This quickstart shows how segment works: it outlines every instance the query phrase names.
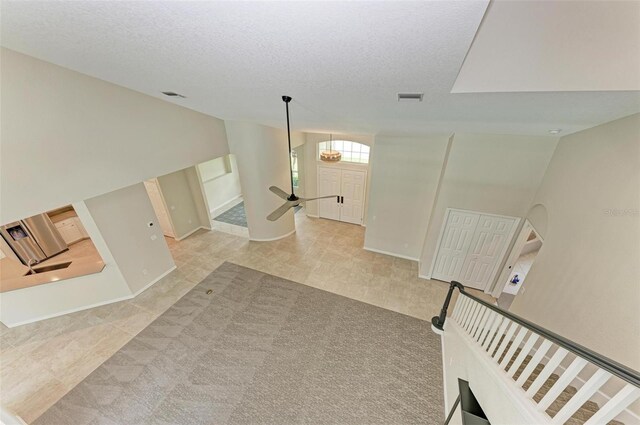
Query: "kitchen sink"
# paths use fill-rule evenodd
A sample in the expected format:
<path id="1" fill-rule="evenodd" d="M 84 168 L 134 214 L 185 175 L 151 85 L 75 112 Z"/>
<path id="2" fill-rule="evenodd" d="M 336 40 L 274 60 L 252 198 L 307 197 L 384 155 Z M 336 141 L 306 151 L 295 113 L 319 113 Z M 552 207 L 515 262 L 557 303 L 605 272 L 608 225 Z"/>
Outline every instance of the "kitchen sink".
<path id="1" fill-rule="evenodd" d="M 43 273 L 56 270 L 63 269 L 64 269 L 70 266 L 72 262 L 67 262 L 63 263 L 51 265 L 40 267 L 36 267 L 26 273 L 25 276 L 35 274 Z"/>

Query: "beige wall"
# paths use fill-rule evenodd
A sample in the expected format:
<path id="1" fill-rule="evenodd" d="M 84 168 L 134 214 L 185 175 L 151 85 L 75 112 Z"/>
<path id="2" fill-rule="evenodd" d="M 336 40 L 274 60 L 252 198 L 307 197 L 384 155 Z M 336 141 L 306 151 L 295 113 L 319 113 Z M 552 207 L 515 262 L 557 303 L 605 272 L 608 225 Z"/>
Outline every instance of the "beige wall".
<path id="1" fill-rule="evenodd" d="M 243 195 L 249 234 L 252 240 L 273 240 L 281 238 L 295 231 L 293 210 L 290 210 L 279 219 L 273 222 L 265 219 L 271 212 L 286 202 L 268 190 L 271 185 L 278 186 L 286 192 L 290 191 L 289 161 L 286 131 L 253 123 L 234 121 L 225 121 L 231 152 L 236 156 Z M 304 134 L 299 132 L 292 132 L 292 146 L 298 146 L 304 142 Z"/>
<path id="2" fill-rule="evenodd" d="M 421 257 L 420 272 L 422 276 L 429 276 L 434 253 L 447 208 L 456 208 L 517 217 L 524 217 L 527 213 L 557 144 L 557 138 L 525 136 L 455 133 L 451 146 L 432 216 L 428 228 Z"/>
<path id="3" fill-rule="evenodd" d="M 167 211 L 171 218 L 175 234 L 176 239 L 180 239 L 193 232 L 201 227 L 209 227 L 207 209 L 201 192 L 199 186 L 199 180 L 194 166 L 189 168 L 165 175 L 157 178 L 159 186 L 167 206 Z"/>
<path id="4" fill-rule="evenodd" d="M 371 166 L 372 173 L 369 194 L 368 218 L 365 239 L 365 248 L 384 251 L 398 256 L 419 259 L 432 208 L 449 138 L 445 135 L 435 135 L 429 137 L 415 138 L 384 136 L 376 137 Z"/>
<path id="5" fill-rule="evenodd" d="M 564 137 L 560 141 L 533 204 L 543 205 L 547 209 L 548 221 L 544 244 L 529 273 L 523 288 L 511 307 L 513 312 L 635 369 L 640 370 L 640 228 L 640 113 L 632 116 Z"/>
<path id="6" fill-rule="evenodd" d="M 167 102 L 3 48 L 1 52 L 1 123 L 0 192 L 1 196 L 0 223 L 22 218 L 111 191 L 227 154 L 228 148 L 223 121 Z"/>
<path id="7" fill-rule="evenodd" d="M 139 183 L 134 185 L 86 200 L 85 204 L 90 214 L 132 293 L 136 293 L 169 271 L 175 266 L 143 183 Z M 148 222 L 153 222 L 154 226 L 148 227 Z"/>
<path id="8" fill-rule="evenodd" d="M 209 210 L 213 218 L 221 212 L 224 208 L 242 195 L 236 159 L 234 154 L 226 157 L 221 157 L 198 165 L 198 169 L 202 180 L 207 200 Z"/>

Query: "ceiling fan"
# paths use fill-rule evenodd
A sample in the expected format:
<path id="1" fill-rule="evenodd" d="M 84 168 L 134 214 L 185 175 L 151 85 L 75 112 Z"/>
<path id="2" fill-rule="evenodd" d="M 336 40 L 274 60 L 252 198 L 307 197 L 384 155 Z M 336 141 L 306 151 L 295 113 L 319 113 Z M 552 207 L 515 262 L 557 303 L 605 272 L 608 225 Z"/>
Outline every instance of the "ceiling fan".
<path id="1" fill-rule="evenodd" d="M 308 201 L 316 200 L 320 199 L 337 198 L 339 195 L 332 195 L 313 198 L 301 198 L 295 195 L 293 180 L 293 173 L 291 161 L 292 151 L 289 118 L 289 102 L 293 99 L 289 96 L 282 96 L 282 100 L 284 101 L 286 106 L 287 126 L 288 145 L 289 153 L 290 183 L 291 181 L 291 195 L 276 186 L 269 187 L 269 190 L 286 201 L 283 205 L 279 207 L 266 217 L 270 221 L 275 221 L 285 214 L 290 208 L 293 208 Z"/>

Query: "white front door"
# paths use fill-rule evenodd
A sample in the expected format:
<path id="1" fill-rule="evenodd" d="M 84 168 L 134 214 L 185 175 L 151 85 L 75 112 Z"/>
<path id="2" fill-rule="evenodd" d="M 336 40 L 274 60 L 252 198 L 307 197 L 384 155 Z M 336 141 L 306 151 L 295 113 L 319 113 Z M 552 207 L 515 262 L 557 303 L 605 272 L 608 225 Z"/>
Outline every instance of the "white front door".
<path id="1" fill-rule="evenodd" d="M 341 170 L 327 167 L 318 167 L 318 196 L 340 195 L 340 190 Z M 340 205 L 338 202 L 337 198 L 319 199 L 318 211 L 319 213 L 319 217 L 336 220 L 340 220 Z"/>
<path id="2" fill-rule="evenodd" d="M 449 282 L 453 280 L 458 280 L 479 218 L 478 213 L 451 210 L 444 225 L 444 230 L 437 255 L 433 272 L 432 278 Z"/>
<path id="3" fill-rule="evenodd" d="M 495 216 L 481 215 L 479 219 L 472 241 L 461 272 L 460 281 L 463 285 L 472 287 L 478 289 L 485 289 L 495 274 L 495 270 L 499 262 L 504 256 L 515 222 L 514 218 L 507 218 Z"/>
<path id="4" fill-rule="evenodd" d="M 343 221 L 356 224 L 362 224 L 365 187 L 365 173 L 361 171 L 342 170 L 341 187 L 341 203 L 340 220 Z"/>

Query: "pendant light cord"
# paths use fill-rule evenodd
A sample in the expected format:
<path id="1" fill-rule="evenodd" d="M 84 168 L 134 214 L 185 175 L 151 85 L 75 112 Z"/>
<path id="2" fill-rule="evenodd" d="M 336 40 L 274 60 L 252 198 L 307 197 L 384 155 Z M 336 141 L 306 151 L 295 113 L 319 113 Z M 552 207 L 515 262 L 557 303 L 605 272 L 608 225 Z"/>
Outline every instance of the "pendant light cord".
<path id="1" fill-rule="evenodd" d="M 289 159 L 288 157 L 290 172 L 291 194 L 291 198 L 295 198 L 294 189 L 293 177 L 292 162 L 292 152 L 290 132 L 289 109 L 288 105 L 291 98 L 289 97 L 283 96 L 283 100 L 285 101 L 286 106 L 287 128 L 288 143 L 289 153 Z"/>

